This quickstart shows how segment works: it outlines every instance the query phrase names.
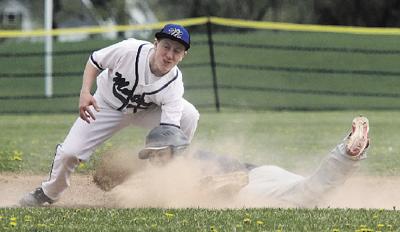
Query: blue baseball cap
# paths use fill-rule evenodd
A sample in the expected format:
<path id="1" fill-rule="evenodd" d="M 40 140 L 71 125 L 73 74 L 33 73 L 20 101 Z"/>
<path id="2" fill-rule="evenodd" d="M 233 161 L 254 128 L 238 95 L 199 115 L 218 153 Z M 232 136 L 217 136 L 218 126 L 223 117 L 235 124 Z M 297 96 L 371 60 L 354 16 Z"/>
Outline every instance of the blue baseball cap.
<path id="1" fill-rule="evenodd" d="M 187 51 L 190 47 L 190 35 L 189 33 L 183 26 L 175 24 L 166 24 L 163 29 L 155 34 L 156 39 L 167 38 L 176 41 L 184 45 Z"/>

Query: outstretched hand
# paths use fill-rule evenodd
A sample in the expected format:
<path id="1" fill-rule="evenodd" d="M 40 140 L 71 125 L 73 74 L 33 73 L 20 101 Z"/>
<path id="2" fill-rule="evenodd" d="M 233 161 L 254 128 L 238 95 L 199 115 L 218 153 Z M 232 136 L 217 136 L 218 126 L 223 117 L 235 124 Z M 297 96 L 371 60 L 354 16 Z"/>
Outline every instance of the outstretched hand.
<path id="1" fill-rule="evenodd" d="M 79 108 L 80 118 L 90 124 L 90 119 L 94 120 L 96 119 L 92 111 L 90 106 L 94 106 L 92 107 L 98 112 L 100 110 L 95 99 L 90 93 L 91 92 L 81 92 L 79 102 Z"/>

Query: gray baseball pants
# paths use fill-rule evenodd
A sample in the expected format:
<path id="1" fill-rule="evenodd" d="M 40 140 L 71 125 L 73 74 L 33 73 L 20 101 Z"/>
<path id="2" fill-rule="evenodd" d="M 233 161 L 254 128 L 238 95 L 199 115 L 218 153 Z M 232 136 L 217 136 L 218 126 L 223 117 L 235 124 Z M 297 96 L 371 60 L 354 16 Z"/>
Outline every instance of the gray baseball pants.
<path id="1" fill-rule="evenodd" d="M 155 107 L 144 110 L 134 114 L 132 113 L 118 111 L 112 108 L 106 103 L 102 99 L 99 95 L 95 95 L 96 100 L 101 110 L 97 113 L 93 108 L 91 109 L 97 119 L 89 124 L 80 118 L 76 120 L 62 144 L 57 147 L 49 179 L 41 184 L 45 194 L 53 200 L 58 200 L 63 192 L 70 184 L 70 176 L 81 161 L 88 161 L 94 150 L 118 131 L 130 125 L 142 127 L 151 129 L 159 125 L 161 116 L 161 111 L 160 107 Z M 180 127 L 187 137 L 191 140 L 194 135 L 199 117 L 199 113 L 192 104 L 184 99 L 184 108 Z"/>
<path id="2" fill-rule="evenodd" d="M 308 177 L 304 177 L 285 170 L 276 166 L 263 166 L 253 169 L 249 172 L 249 183 L 239 192 L 238 201 L 246 206 L 261 207 L 293 206 L 302 207 L 314 207 L 330 190 L 343 184 L 347 178 L 353 174 L 359 167 L 360 161 L 351 159 L 345 152 L 345 145 L 342 143 L 335 147 L 323 161 L 315 172 Z"/>

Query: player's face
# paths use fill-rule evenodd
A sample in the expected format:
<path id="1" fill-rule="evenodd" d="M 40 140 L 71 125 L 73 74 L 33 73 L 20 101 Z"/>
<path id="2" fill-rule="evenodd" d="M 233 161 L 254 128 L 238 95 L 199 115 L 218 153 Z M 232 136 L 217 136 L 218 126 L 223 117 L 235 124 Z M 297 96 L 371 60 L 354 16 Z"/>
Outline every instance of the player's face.
<path id="1" fill-rule="evenodd" d="M 178 42 L 165 38 L 155 42 L 155 52 L 150 62 L 151 71 L 156 75 L 159 76 L 165 75 L 167 73 L 176 65 L 183 59 L 186 54 L 185 46 Z"/>
<path id="2" fill-rule="evenodd" d="M 152 165 L 157 166 L 162 166 L 166 164 L 170 161 L 172 160 L 173 156 L 172 151 L 170 147 L 169 147 L 162 149 L 153 151 L 149 156 L 149 161 Z"/>

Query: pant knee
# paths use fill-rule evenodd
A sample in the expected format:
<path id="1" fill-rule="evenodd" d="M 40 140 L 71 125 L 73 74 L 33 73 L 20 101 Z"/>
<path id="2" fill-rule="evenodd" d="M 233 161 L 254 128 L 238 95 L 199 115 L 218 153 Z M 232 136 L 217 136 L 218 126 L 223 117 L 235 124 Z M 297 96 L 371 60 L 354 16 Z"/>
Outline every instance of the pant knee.
<path id="1" fill-rule="evenodd" d="M 74 149 L 66 149 L 60 145 L 57 148 L 56 155 L 55 159 L 57 159 L 62 162 L 60 163 L 67 164 L 67 166 L 71 165 L 75 165 L 79 164 L 80 160 L 77 154 L 79 153 Z"/>
<path id="2" fill-rule="evenodd" d="M 200 117 L 200 114 L 197 109 L 193 106 L 192 106 L 190 110 L 187 112 L 185 116 L 186 120 L 187 120 L 193 123 L 197 124 L 198 121 Z"/>

